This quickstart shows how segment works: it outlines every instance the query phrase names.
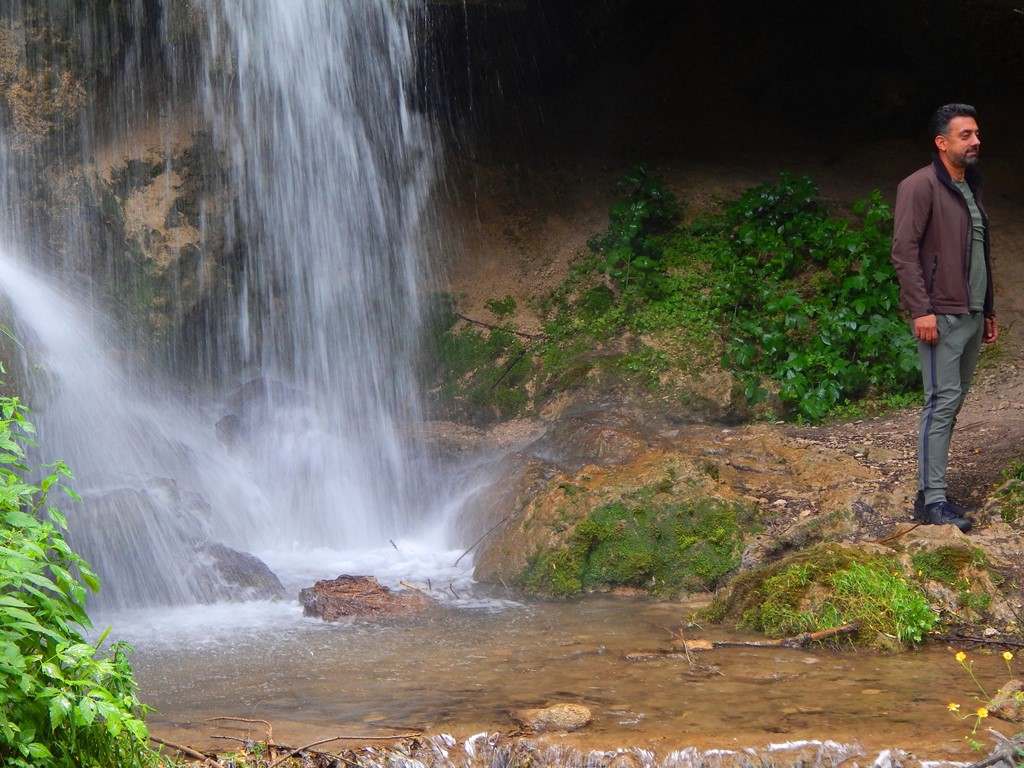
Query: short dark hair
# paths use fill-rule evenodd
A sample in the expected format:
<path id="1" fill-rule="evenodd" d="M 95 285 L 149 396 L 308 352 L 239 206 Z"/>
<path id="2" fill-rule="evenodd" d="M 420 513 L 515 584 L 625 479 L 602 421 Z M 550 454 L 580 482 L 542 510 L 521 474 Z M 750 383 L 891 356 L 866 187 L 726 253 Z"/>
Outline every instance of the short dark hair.
<path id="1" fill-rule="evenodd" d="M 963 103 L 951 103 L 939 107 L 933 114 L 929 123 L 929 141 L 933 140 L 936 135 L 945 135 L 952 119 L 956 117 L 971 117 L 977 119 L 978 115 L 976 109 L 971 105 Z"/>

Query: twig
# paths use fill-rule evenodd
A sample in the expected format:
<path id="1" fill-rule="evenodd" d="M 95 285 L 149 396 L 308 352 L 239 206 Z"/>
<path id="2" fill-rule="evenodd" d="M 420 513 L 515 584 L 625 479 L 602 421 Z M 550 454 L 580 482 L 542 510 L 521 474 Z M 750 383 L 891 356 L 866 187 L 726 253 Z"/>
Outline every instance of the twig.
<path id="1" fill-rule="evenodd" d="M 547 338 L 546 334 L 533 334 L 509 328 L 487 323 L 464 315 L 456 312 L 455 316 L 468 323 L 493 330 L 508 332 L 521 337 L 534 340 Z"/>
<path id="2" fill-rule="evenodd" d="M 691 651 L 699 651 L 720 648 L 742 647 L 751 648 L 802 648 L 813 642 L 817 642 L 839 636 L 852 634 L 859 629 L 859 624 L 854 623 L 815 632 L 808 632 L 787 638 L 759 641 L 712 641 L 699 639 L 683 640 L 683 652 L 674 649 L 626 654 L 625 661 L 645 661 L 664 658 L 685 658 L 692 666 L 693 662 Z"/>
<path id="3" fill-rule="evenodd" d="M 335 741 L 346 740 L 364 741 L 387 740 L 399 740 L 409 738 L 415 738 L 421 735 L 420 733 L 404 733 L 390 736 L 348 735 L 341 735 L 316 741 L 295 749 L 279 758 L 270 764 L 269 768 L 275 768 L 286 760 L 300 753 L 320 745 Z"/>
<path id="4" fill-rule="evenodd" d="M 202 761 L 203 765 L 208 765 L 214 768 L 224 768 L 223 764 L 212 758 L 187 746 L 176 744 L 159 738 L 150 734 L 149 739 L 158 744 L 171 748 L 188 757 Z"/>
<path id="5" fill-rule="evenodd" d="M 505 517 L 489 529 L 482 535 L 467 549 L 461 554 L 453 564 L 453 567 L 458 565 L 461 560 L 468 554 L 474 550 L 484 539 L 500 526 L 505 523 L 510 519 L 511 515 Z"/>
<path id="6" fill-rule="evenodd" d="M 504 369 L 497 379 L 492 383 L 488 389 L 488 393 L 492 392 L 511 371 L 516 364 L 524 357 L 529 350 L 529 346 L 527 345 L 522 348 L 506 365 Z"/>
<path id="7" fill-rule="evenodd" d="M 429 596 L 427 592 L 418 587 L 403 580 L 399 580 L 400 585 L 418 592 L 425 595 Z"/>
<path id="8" fill-rule="evenodd" d="M 449 589 L 456 598 L 457 599 L 461 599 L 461 597 L 454 588 L 453 583 L 450 582 L 449 587 Z"/>
<path id="9" fill-rule="evenodd" d="M 393 540 L 394 539 L 389 539 L 389 541 L 394 549 L 397 551 L 401 551 L 399 549 Z"/>
<path id="10" fill-rule="evenodd" d="M 912 531 L 923 524 L 919 522 L 906 529 L 888 537 L 872 542 L 876 544 L 883 544 L 896 539 Z"/>
<path id="11" fill-rule="evenodd" d="M 938 640 L 949 642 L 959 642 L 963 641 L 989 645 L 1006 646 L 1020 648 L 1024 648 L 1024 642 L 1005 639 L 1000 639 L 979 637 L 964 635 L 950 636 L 946 635 L 932 636 Z"/>
<path id="12" fill-rule="evenodd" d="M 274 743 L 273 736 L 273 726 L 271 722 L 263 719 L 257 719 L 232 716 L 215 716 L 217 717 L 206 718 L 203 722 L 214 722 L 218 721 L 239 722 L 253 724 L 261 724 L 265 726 L 266 730 L 265 741 L 267 745 L 269 759 L 273 760 L 276 755 L 275 748 L 279 746 Z"/>

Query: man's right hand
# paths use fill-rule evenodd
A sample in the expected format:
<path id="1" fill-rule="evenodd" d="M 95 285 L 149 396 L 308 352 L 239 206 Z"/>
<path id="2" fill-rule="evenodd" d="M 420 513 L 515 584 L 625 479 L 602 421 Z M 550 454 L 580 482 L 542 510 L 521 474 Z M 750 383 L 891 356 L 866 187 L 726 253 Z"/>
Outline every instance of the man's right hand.
<path id="1" fill-rule="evenodd" d="M 935 314 L 930 314 L 915 318 L 913 321 L 915 337 L 924 343 L 935 344 L 938 340 L 939 336 L 937 326 L 937 318 Z"/>

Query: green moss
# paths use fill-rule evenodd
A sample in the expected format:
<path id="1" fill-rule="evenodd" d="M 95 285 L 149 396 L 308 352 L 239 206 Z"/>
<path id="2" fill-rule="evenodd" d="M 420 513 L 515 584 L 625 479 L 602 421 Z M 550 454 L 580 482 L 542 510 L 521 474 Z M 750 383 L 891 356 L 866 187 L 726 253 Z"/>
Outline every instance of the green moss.
<path id="1" fill-rule="evenodd" d="M 962 579 L 962 571 L 969 566 L 982 567 L 988 562 L 982 549 L 956 546 L 944 546 L 930 551 L 921 551 L 913 554 L 911 560 L 915 572 L 919 577 L 936 581 L 952 586 Z"/>
<path id="2" fill-rule="evenodd" d="M 1005 522 L 1011 525 L 1015 525 L 1024 522 L 1024 459 L 1017 459 L 1009 464 L 1003 471 L 1002 476 L 1004 483 L 996 495 L 999 505 L 1000 515 Z"/>
<path id="3" fill-rule="evenodd" d="M 718 621 L 732 620 L 742 627 L 778 637 L 823 630 L 852 623 L 860 624 L 858 639 L 872 643 L 879 637 L 892 639 L 901 644 L 920 642 L 937 620 L 920 588 L 901 573 L 896 562 L 886 557 L 830 545 L 820 545 L 742 575 L 734 581 L 727 593 L 719 597 L 705 613 Z"/>
<path id="4" fill-rule="evenodd" d="M 712 499 L 681 503 L 655 504 L 650 500 L 660 491 L 656 484 L 647 493 L 639 492 L 627 501 L 603 506 L 592 511 L 575 529 L 563 545 L 535 556 L 519 579 L 520 585 L 531 594 L 560 597 L 617 586 L 641 587 L 657 595 L 673 595 L 685 590 L 700 590 L 713 588 L 738 567 L 745 528 L 751 527 L 752 517 L 746 508 Z"/>

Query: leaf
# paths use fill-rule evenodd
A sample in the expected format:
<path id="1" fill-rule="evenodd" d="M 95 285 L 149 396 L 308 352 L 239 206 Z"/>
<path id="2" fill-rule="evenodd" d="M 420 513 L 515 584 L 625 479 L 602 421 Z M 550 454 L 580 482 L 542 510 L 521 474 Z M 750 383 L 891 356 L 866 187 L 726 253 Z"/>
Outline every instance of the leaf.
<path id="1" fill-rule="evenodd" d="M 61 694 L 50 700 L 49 711 L 51 727 L 55 729 L 66 719 L 72 708 L 72 703 L 65 695 Z"/>
<path id="2" fill-rule="evenodd" d="M 81 699 L 74 709 L 74 720 L 76 725 L 85 726 L 90 726 L 94 721 L 97 713 L 96 704 L 92 699 L 86 696 Z"/>

